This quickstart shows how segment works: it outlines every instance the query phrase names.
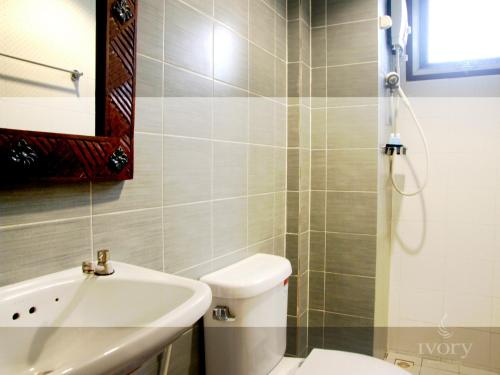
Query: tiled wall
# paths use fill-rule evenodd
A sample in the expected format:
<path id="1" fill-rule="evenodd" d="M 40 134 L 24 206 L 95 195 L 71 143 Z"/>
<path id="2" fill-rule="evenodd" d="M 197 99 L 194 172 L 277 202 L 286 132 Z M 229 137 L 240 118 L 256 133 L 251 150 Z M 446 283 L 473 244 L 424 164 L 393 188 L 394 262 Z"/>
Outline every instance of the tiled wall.
<path id="1" fill-rule="evenodd" d="M 289 327 L 287 353 L 290 355 L 305 356 L 307 349 L 307 333 L 309 281 L 310 195 L 310 120 L 311 116 L 310 81 L 310 0 L 288 0 L 288 141 L 287 184 L 287 220 L 286 255 L 292 264 L 293 275 L 290 279 L 290 284 L 288 320 Z"/>
<path id="2" fill-rule="evenodd" d="M 378 237 L 382 232 L 379 227 L 385 224 L 378 217 L 379 174 L 384 172 L 378 168 L 379 116 L 378 98 L 381 81 L 379 77 L 379 56 L 378 5 L 377 0 L 314 0 L 312 4 L 312 101 L 311 214 L 309 312 L 309 346 L 352 351 L 373 354 L 373 328 L 374 324 Z"/>
<path id="3" fill-rule="evenodd" d="M 286 167 L 286 4 L 284 0 L 141 0 L 139 11 L 138 34 L 139 53 L 138 60 L 137 116 L 135 140 L 136 167 L 134 180 L 122 183 L 62 185 L 11 186 L 0 191 L 0 286 L 75 266 L 93 256 L 98 249 L 110 247 L 112 259 L 190 277 L 197 277 L 257 252 L 284 254 L 285 235 Z M 183 374 L 190 365 L 172 363 L 172 373 Z"/>
<path id="4" fill-rule="evenodd" d="M 500 75 L 479 77 L 416 82 L 407 82 L 404 87 L 419 118 L 428 139 L 431 154 L 429 184 L 422 195 L 409 198 L 394 194 L 393 221 L 390 322 L 393 327 L 438 327 L 443 323 L 454 336 L 446 342 L 464 342 L 472 345 L 471 354 L 460 360 L 473 367 L 500 369 L 500 238 L 498 228 L 500 221 L 500 176 L 498 143 L 500 139 Z M 417 187 L 412 172 L 422 181 L 425 167 L 422 144 L 418 133 L 407 111 L 402 106 L 400 122 L 403 142 L 409 146 L 408 164 L 399 162 L 396 167 L 399 183 L 408 191 Z M 421 331 L 429 331 L 440 339 L 436 328 L 410 330 L 394 329 L 391 338 L 391 350 L 418 353 L 418 344 L 423 336 Z"/>

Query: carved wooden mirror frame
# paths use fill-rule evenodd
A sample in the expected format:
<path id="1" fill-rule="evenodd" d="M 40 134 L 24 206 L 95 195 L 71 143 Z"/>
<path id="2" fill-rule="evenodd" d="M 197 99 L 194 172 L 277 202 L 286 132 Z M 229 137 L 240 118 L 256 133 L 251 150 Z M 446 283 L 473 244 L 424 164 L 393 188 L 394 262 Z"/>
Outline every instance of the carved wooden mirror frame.
<path id="1" fill-rule="evenodd" d="M 0 129 L 0 182 L 6 183 L 24 181 L 74 182 L 81 181 L 117 181 L 133 179 L 134 150 L 133 145 L 135 105 L 135 90 L 137 11 L 137 0 L 96 0 L 97 45 L 96 54 L 96 136 L 85 136 L 18 130 Z"/>

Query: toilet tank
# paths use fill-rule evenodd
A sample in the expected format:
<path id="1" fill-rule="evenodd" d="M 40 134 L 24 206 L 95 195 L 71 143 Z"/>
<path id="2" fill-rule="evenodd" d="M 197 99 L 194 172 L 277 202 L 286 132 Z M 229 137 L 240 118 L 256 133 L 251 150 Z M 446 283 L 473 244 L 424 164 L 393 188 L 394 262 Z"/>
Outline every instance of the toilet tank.
<path id="1" fill-rule="evenodd" d="M 285 258 L 264 254 L 258 254 L 201 278 L 206 283 L 211 287 L 213 296 L 212 305 L 204 317 L 206 375 L 267 375 L 283 358 L 286 347 L 286 332 L 288 285 L 288 279 L 292 271 L 290 262 Z"/>

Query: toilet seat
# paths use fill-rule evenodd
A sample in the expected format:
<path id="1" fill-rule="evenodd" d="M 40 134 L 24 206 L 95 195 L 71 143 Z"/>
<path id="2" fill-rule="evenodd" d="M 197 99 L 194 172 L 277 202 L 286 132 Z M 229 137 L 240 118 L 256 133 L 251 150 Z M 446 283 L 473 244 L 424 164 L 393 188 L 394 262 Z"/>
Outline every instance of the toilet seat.
<path id="1" fill-rule="evenodd" d="M 407 372 L 391 364 L 375 358 L 363 355 L 351 353 L 327 350 L 314 349 L 294 375 L 325 375 L 329 374 L 342 375 L 408 375 Z"/>
<path id="2" fill-rule="evenodd" d="M 273 371 L 268 375 L 327 375 L 331 374 L 340 375 L 409 375 L 406 371 L 402 370 L 391 364 L 375 358 L 363 355 L 351 353 L 327 350 L 314 349 L 309 356 L 305 360 L 297 358 L 283 358 Z"/>

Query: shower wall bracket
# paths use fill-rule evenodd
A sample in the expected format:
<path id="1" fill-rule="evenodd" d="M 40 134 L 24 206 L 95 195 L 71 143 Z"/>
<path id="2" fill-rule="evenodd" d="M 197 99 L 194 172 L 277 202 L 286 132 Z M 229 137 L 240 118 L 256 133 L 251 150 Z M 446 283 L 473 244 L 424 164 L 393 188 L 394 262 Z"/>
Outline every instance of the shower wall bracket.
<path id="1" fill-rule="evenodd" d="M 391 156 L 395 155 L 393 154 L 402 155 L 400 154 L 405 155 L 407 154 L 407 149 L 404 145 L 400 144 L 386 144 L 385 147 L 385 154 Z"/>

